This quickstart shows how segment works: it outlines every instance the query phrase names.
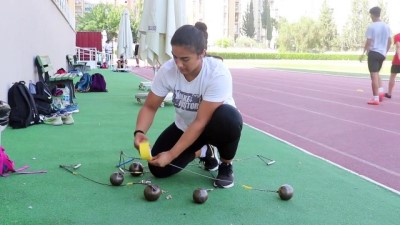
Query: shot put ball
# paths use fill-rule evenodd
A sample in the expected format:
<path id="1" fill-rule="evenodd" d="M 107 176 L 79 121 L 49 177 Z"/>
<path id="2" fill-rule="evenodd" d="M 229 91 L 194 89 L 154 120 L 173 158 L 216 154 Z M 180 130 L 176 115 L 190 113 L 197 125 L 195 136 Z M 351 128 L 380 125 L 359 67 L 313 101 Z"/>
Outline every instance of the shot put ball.
<path id="1" fill-rule="evenodd" d="M 161 194 L 162 193 L 160 188 L 159 187 L 159 186 L 153 184 L 149 184 L 148 186 L 147 184 L 144 190 L 144 196 L 147 201 L 157 201 Z"/>
<path id="2" fill-rule="evenodd" d="M 197 188 L 199 189 L 194 190 L 193 195 L 193 199 L 195 203 L 202 204 L 207 201 L 208 197 L 208 192 L 207 190 L 202 188 Z"/>
<path id="3" fill-rule="evenodd" d="M 285 200 L 285 201 L 289 200 L 293 197 L 294 191 L 293 187 L 287 184 L 285 184 L 281 186 L 278 190 L 279 198 L 280 196 L 281 200 Z"/>
<path id="4" fill-rule="evenodd" d="M 123 183 L 124 179 L 124 178 L 123 174 L 122 174 L 118 172 L 114 172 L 110 177 L 110 183 L 114 186 L 119 186 Z"/>
<path id="5" fill-rule="evenodd" d="M 135 177 L 137 177 L 143 175 L 143 171 L 144 171 L 142 164 L 138 162 L 135 162 L 131 164 L 129 168 L 130 174 Z"/>

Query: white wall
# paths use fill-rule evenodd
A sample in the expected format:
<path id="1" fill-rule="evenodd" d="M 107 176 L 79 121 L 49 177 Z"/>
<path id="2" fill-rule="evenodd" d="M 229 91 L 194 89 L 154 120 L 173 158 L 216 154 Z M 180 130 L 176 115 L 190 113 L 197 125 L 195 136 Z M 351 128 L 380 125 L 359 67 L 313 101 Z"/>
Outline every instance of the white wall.
<path id="1" fill-rule="evenodd" d="M 18 81 L 22 80 L 28 83 L 29 80 L 38 81 L 38 76 L 34 61 L 36 55 L 49 55 L 55 70 L 62 67 L 66 69 L 66 54 L 75 54 L 75 32 L 65 19 L 52 0 L 26 0 L 22 1 L 14 0 L 2 0 L 0 3 L 0 100 L 8 101 L 7 96 L 8 90 L 12 83 Z"/>

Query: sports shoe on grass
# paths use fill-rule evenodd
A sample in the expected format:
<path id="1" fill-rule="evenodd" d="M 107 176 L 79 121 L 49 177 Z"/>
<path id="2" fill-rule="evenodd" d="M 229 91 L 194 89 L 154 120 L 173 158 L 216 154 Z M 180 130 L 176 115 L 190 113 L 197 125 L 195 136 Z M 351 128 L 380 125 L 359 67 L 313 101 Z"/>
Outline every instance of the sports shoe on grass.
<path id="1" fill-rule="evenodd" d="M 60 115 L 55 114 L 50 116 L 46 116 L 43 118 L 43 122 L 46 124 L 57 126 L 62 125 L 63 123 L 63 122 Z"/>
<path id="2" fill-rule="evenodd" d="M 65 112 L 66 111 L 70 113 L 78 113 L 79 111 L 78 105 L 76 104 L 69 104 L 71 105 L 67 105 L 65 108 Z"/>
<path id="3" fill-rule="evenodd" d="M 372 99 L 371 100 L 367 102 L 367 104 L 372 105 L 379 105 L 380 104 L 379 101 L 374 101 L 376 100 Z"/>
<path id="4" fill-rule="evenodd" d="M 379 93 L 379 102 L 382 102 L 384 99 L 385 94 L 383 93 Z"/>
<path id="5" fill-rule="evenodd" d="M 387 93 L 385 93 L 385 97 L 390 99 L 391 97 L 391 95 Z"/>
<path id="6" fill-rule="evenodd" d="M 210 171 L 215 171 L 217 170 L 219 165 L 219 161 L 218 157 L 217 152 L 214 146 L 208 144 L 207 147 L 206 156 L 201 158 L 200 159 L 200 163 L 203 164 L 203 169 Z"/>
<path id="7" fill-rule="evenodd" d="M 220 188 L 230 188 L 234 186 L 234 176 L 232 166 L 232 164 L 228 164 L 223 162 L 219 165 L 218 173 L 217 177 L 216 177 L 214 182 L 214 186 Z"/>
<path id="8" fill-rule="evenodd" d="M 65 113 L 60 115 L 61 117 L 62 123 L 66 125 L 69 125 L 74 124 L 74 120 L 71 113 Z"/>

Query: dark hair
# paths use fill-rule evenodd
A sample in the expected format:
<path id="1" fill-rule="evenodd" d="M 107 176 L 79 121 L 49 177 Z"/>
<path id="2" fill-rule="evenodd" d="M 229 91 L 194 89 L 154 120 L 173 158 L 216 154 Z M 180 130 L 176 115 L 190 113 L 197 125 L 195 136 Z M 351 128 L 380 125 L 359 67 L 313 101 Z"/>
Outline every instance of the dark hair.
<path id="1" fill-rule="evenodd" d="M 201 54 L 206 48 L 206 40 L 204 35 L 203 32 L 192 25 L 183 25 L 175 31 L 174 35 L 172 37 L 170 42 L 172 46 L 184 46 L 188 48 L 192 48 L 197 54 Z"/>
<path id="2" fill-rule="evenodd" d="M 206 44 L 205 47 L 207 49 L 208 42 L 208 38 L 207 25 L 205 23 L 201 22 L 196 22 L 194 26 L 198 29 L 202 31 L 205 39 Z"/>
<path id="3" fill-rule="evenodd" d="M 380 17 L 381 12 L 381 8 L 376 6 L 376 7 L 371 8 L 369 11 L 370 14 L 376 16 L 376 17 Z"/>

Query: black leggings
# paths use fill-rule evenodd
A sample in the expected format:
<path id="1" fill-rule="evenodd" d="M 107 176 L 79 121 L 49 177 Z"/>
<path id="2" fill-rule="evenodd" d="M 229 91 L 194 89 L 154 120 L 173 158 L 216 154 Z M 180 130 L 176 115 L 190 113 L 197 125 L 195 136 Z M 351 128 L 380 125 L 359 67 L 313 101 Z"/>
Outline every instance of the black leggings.
<path id="1" fill-rule="evenodd" d="M 199 150 L 203 145 L 210 144 L 217 147 L 221 158 L 224 159 L 229 160 L 233 159 L 236 153 L 240 138 L 243 123 L 242 118 L 238 110 L 232 106 L 225 104 L 223 104 L 216 109 L 211 119 L 205 128 L 203 132 L 196 141 L 170 163 L 179 167 L 178 168 L 170 165 L 163 167 L 154 166 L 149 164 L 149 169 L 152 174 L 157 177 L 167 177 L 177 173 L 182 170 L 179 168 L 184 168 L 192 161 L 195 159 L 195 152 Z M 166 151 L 171 149 L 183 134 L 183 131 L 178 128 L 173 122 L 172 124 L 163 131 L 155 142 L 151 152 L 153 157 L 161 152 Z"/>

